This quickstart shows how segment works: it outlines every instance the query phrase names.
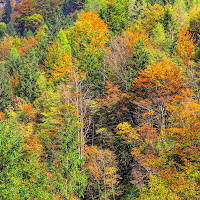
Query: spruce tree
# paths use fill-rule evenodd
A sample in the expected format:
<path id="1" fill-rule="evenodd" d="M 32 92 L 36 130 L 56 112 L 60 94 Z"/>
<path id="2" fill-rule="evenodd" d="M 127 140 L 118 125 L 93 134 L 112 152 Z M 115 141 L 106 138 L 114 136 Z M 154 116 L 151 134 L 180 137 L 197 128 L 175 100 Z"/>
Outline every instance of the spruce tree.
<path id="1" fill-rule="evenodd" d="M 59 121 L 58 124 L 59 125 L 58 130 L 58 134 L 57 138 L 54 142 L 57 147 L 54 151 L 54 156 L 55 154 L 56 159 L 54 163 L 56 170 L 54 168 L 55 176 L 59 177 L 57 182 L 55 182 L 56 186 L 64 197 L 69 200 L 76 199 L 76 198 L 80 199 L 83 195 L 83 193 L 87 183 L 86 173 L 82 170 L 81 166 L 83 165 L 84 161 L 80 156 L 80 149 L 81 143 L 80 139 L 79 130 L 81 126 L 77 112 L 73 105 L 63 105 L 58 108 L 60 111 L 60 113 L 58 116 Z"/>
<path id="2" fill-rule="evenodd" d="M 10 76 L 5 64 L 1 63 L 0 64 L 0 75 L 1 73 L 0 80 L 0 111 L 3 111 L 12 101 L 14 93 L 13 88 L 11 81 Z"/>
<path id="3" fill-rule="evenodd" d="M 13 23 L 11 21 L 7 24 L 6 28 L 5 33 L 11 36 L 15 36 L 16 34 L 16 33 Z"/>
<path id="4" fill-rule="evenodd" d="M 4 21 L 7 25 L 10 21 L 11 19 L 12 10 L 11 1 L 10 0 L 6 0 L 6 3 L 4 7 L 4 13 L 2 17 L 3 19 L 3 23 Z"/>

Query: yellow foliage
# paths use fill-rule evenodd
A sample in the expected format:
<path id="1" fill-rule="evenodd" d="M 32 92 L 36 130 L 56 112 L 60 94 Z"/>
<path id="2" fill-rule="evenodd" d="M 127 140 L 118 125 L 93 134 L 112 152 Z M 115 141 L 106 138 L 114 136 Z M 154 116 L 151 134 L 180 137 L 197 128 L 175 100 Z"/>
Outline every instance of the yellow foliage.
<path id="1" fill-rule="evenodd" d="M 124 123 L 120 123 L 116 128 L 118 136 L 119 135 L 125 140 L 130 143 L 131 143 L 133 139 L 138 139 L 139 137 L 139 135 L 138 135 L 136 130 L 130 126 L 127 122 L 122 122 Z"/>
<path id="2" fill-rule="evenodd" d="M 164 12 L 164 8 L 158 4 L 156 3 L 153 5 L 152 6 L 149 2 L 147 5 L 147 8 L 145 8 L 142 14 L 142 15 L 139 16 L 138 19 L 134 25 L 134 29 L 137 31 L 141 31 L 145 30 L 147 33 L 151 33 L 151 32 L 158 22 L 160 22 L 163 14 Z"/>
<path id="3" fill-rule="evenodd" d="M 72 28 L 66 31 L 67 36 L 68 34 L 68 39 L 72 42 L 75 47 L 76 48 L 77 48 L 81 45 L 85 46 L 86 45 L 90 45 L 93 47 L 93 51 L 96 47 L 98 49 L 102 49 L 105 45 L 108 40 L 108 36 L 109 32 L 107 25 L 105 24 L 103 20 L 101 20 L 99 16 L 96 12 L 97 11 L 89 11 L 91 12 L 82 11 L 81 15 Z"/>

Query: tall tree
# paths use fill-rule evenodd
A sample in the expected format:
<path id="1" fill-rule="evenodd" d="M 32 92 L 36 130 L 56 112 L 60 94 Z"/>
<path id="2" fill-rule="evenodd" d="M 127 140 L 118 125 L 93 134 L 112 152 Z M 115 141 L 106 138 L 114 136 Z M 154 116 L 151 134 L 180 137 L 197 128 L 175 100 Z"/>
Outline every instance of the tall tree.
<path id="1" fill-rule="evenodd" d="M 60 29 L 67 29 L 70 25 L 71 21 L 69 17 L 67 16 L 66 18 L 65 15 L 63 13 L 61 8 L 57 6 L 53 11 L 53 13 L 47 21 L 47 25 L 49 29 L 51 32 L 52 36 L 55 36 L 59 33 Z"/>
<path id="2" fill-rule="evenodd" d="M 75 11 L 80 9 L 81 7 L 81 5 L 76 2 L 78 1 L 74 0 L 65 0 L 62 8 L 63 14 L 66 16 L 71 14 L 75 12 Z"/>
<path id="3" fill-rule="evenodd" d="M 6 0 L 6 3 L 4 7 L 4 12 L 2 17 L 3 23 L 4 21 L 7 25 L 9 23 L 11 19 L 12 9 L 11 1 L 10 0 Z"/>
<path id="4" fill-rule="evenodd" d="M 90 191 L 90 196 L 86 198 L 91 199 L 98 198 L 102 200 L 105 199 L 111 198 L 111 199 L 115 200 L 117 193 L 118 195 L 117 187 L 119 182 L 118 181 L 120 177 L 117 173 L 116 160 L 115 161 L 116 158 L 113 152 L 109 150 L 101 150 L 96 147 L 98 146 L 86 146 L 84 154 L 88 157 L 87 158 L 84 167 L 87 171 L 88 181 L 88 187 Z"/>
<path id="5" fill-rule="evenodd" d="M 29 17 L 33 15 L 34 13 L 35 15 L 35 4 L 30 0 L 26 0 L 21 4 L 16 6 L 16 8 L 17 16 L 16 14 L 14 25 L 18 31 L 18 32 L 22 33 L 20 34 L 22 35 L 25 29 L 25 23 L 27 19 L 27 17 Z"/>
<path id="6" fill-rule="evenodd" d="M 149 160 L 147 165 L 152 166 L 159 172 L 151 176 L 149 191 L 147 188 L 141 197 L 141 199 L 163 198 L 164 199 L 198 199 L 200 194 L 199 178 L 200 174 L 198 169 L 200 164 L 198 155 L 200 150 L 197 144 L 200 139 L 200 123 L 198 117 L 200 110 L 200 106 L 197 102 L 192 99 L 192 91 L 187 89 L 181 96 L 174 97 L 171 103 L 167 105 L 167 108 L 170 112 L 170 116 L 168 119 L 169 126 L 163 130 L 163 135 L 158 137 L 158 141 L 160 142 L 160 150 L 157 158 L 153 155 Z M 163 140 L 160 140 L 162 136 Z"/>
<path id="7" fill-rule="evenodd" d="M 170 114 L 166 106 L 172 102 L 173 98 L 177 96 L 177 98 L 181 96 L 185 89 L 184 84 L 184 78 L 180 67 L 168 59 L 163 59 L 161 62 L 150 65 L 140 72 L 138 78 L 133 78 L 132 90 L 134 91 L 132 103 L 138 106 L 137 113 L 140 114 L 137 119 L 137 124 L 139 124 L 135 128 L 131 127 L 129 123 L 125 122 L 118 125 L 118 133 L 134 147 L 132 153 L 135 157 L 137 159 L 138 165 L 145 169 L 148 175 L 153 172 L 155 172 L 153 167 L 149 167 L 148 165 L 145 165 L 146 161 L 153 156 L 157 157 L 160 149 L 163 146 L 159 146 L 159 141 L 164 141 L 161 143 L 165 144 L 165 140 L 163 136 L 165 129 L 168 125 L 167 119 Z"/>
<path id="8" fill-rule="evenodd" d="M 10 77 L 9 72 L 6 68 L 5 65 L 6 64 L 0 63 L 0 72 L 2 75 L 0 79 L 0 103 L 1 111 L 3 111 L 12 101 L 14 93 L 13 88 Z"/>
<path id="9" fill-rule="evenodd" d="M 1 169 L 0 178 L 0 183 L 1 181 L 0 187 L 1 191 L 2 191 L 0 195 L 1 199 L 8 199 L 12 198 L 15 199 L 19 198 L 19 194 L 20 188 L 18 187 L 22 181 L 22 173 L 21 173 L 19 168 L 18 167 L 23 159 L 23 145 L 24 143 L 22 135 L 17 132 L 16 127 L 14 124 L 9 124 L 0 119 L 0 150 L 0 171 Z"/>
<path id="10" fill-rule="evenodd" d="M 79 138 L 79 129 L 81 125 L 78 119 L 79 117 L 77 114 L 76 108 L 74 106 L 65 104 L 59 107 L 60 112 L 57 116 L 58 122 L 58 129 L 57 127 L 58 132 L 57 139 L 53 143 L 57 148 L 53 152 L 55 156 L 55 160 L 54 160 L 53 164 L 55 168 L 55 176 L 59 176 L 56 182 L 54 182 L 55 186 L 58 187 L 60 192 L 62 196 L 70 200 L 73 199 L 78 199 L 83 196 L 83 192 L 85 188 L 87 183 L 86 176 L 82 168 L 82 166 L 84 163 L 80 156 L 79 148 L 82 142 Z"/>
<path id="11" fill-rule="evenodd" d="M 72 53 L 79 66 L 80 71 L 87 72 L 87 83 L 91 85 L 95 97 L 98 93 L 102 93 L 102 87 L 104 83 L 104 78 L 103 80 L 104 75 L 103 64 L 103 59 L 102 61 L 103 53 L 102 48 L 104 48 L 108 40 L 109 31 L 106 24 L 100 18 L 98 14 L 94 11 L 86 12 L 84 10 L 79 18 L 75 23 L 75 26 L 66 31 L 67 35 L 68 35 L 69 41 L 72 46 Z"/>
<path id="12" fill-rule="evenodd" d="M 109 0 L 103 2 L 98 12 L 99 13 L 101 18 L 107 23 L 111 31 L 112 31 L 117 34 L 118 33 L 122 32 L 122 30 L 126 27 L 128 20 L 128 15 L 127 17 L 128 12 L 127 7 L 128 9 L 128 1 L 124 0 L 123 1 L 113 0 Z"/>

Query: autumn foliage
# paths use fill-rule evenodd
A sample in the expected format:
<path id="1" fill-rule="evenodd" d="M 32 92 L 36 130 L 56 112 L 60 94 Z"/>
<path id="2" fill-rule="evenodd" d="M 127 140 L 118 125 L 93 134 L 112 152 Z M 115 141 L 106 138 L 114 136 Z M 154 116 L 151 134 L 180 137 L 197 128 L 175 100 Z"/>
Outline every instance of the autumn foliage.
<path id="1" fill-rule="evenodd" d="M 200 81 L 200 72 L 199 68 L 200 58 L 200 5 L 199 1 L 129 0 L 8 0 L 0 2 L 0 164 L 0 199 L 83 200 L 127 200 L 131 199 L 152 200 L 181 200 L 200 199 Z"/>
<path id="2" fill-rule="evenodd" d="M 186 66 L 188 62 L 192 57 L 193 55 L 194 57 L 194 43 L 195 41 L 191 33 L 188 32 L 186 28 L 183 28 L 179 33 L 178 38 L 177 49 L 178 53 Z"/>

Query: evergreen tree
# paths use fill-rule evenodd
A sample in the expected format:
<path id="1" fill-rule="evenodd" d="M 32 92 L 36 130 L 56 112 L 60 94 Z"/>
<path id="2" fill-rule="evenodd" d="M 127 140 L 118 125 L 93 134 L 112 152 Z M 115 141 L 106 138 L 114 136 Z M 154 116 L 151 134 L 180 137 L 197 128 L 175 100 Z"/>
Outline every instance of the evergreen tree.
<path id="1" fill-rule="evenodd" d="M 8 71 L 5 64 L 1 63 L 0 64 L 0 75 L 1 73 L 0 80 L 0 111 L 3 111 L 12 101 L 14 93 L 13 88 L 11 81 L 11 79 Z"/>
<path id="2" fill-rule="evenodd" d="M 24 144 L 22 135 L 17 132 L 14 123 L 7 124 L 0 119 L 0 172 L 1 170 L 0 177 L 0 191 L 1 191 L 0 195 L 0 199 L 19 199 L 20 197 L 18 196 L 19 192 L 22 188 L 18 187 L 22 181 L 22 173 L 19 169 L 18 167 L 23 158 L 23 146 Z"/>
<path id="3" fill-rule="evenodd" d="M 30 48 L 29 52 L 28 53 L 24 59 L 23 66 L 20 70 L 19 73 L 19 82 L 18 91 L 19 96 L 26 100 L 28 102 L 32 102 L 35 100 L 36 96 L 36 82 L 40 75 L 40 69 L 38 64 L 39 62 L 39 58 L 35 55 L 37 55 L 36 51 L 34 48 Z"/>
<path id="4" fill-rule="evenodd" d="M 14 79 L 12 80 L 17 79 L 19 78 L 17 78 L 21 69 L 23 64 L 22 65 L 22 61 L 16 48 L 13 48 L 10 52 L 6 59 L 5 65 L 7 66 L 7 71 L 8 69 L 9 75 Z"/>
<path id="5" fill-rule="evenodd" d="M 13 84 L 15 95 L 16 95 L 22 98 L 28 102 L 33 102 L 36 96 L 35 89 L 36 91 L 36 82 L 40 74 L 40 69 L 38 64 L 39 60 L 40 59 L 36 56 L 37 54 L 36 49 L 32 48 L 31 47 L 29 51 L 24 58 L 21 58 L 18 53 L 16 49 L 12 49 L 12 50 L 7 58 L 6 65 L 8 67 L 10 76 L 11 76 Z"/>
<path id="6" fill-rule="evenodd" d="M 10 0 L 6 0 L 6 5 L 5 3 L 3 17 L 2 16 L 3 19 L 3 23 L 4 21 L 7 25 L 10 21 L 11 19 L 12 10 L 11 1 Z"/>
<path id="7" fill-rule="evenodd" d="M 144 42 L 142 38 L 141 40 L 140 37 L 135 43 L 132 48 L 132 57 L 128 58 L 130 59 L 130 65 L 128 67 L 129 72 L 127 77 L 126 78 L 128 83 L 128 87 L 132 87 L 131 86 L 133 79 L 133 78 L 137 77 L 138 73 L 140 70 L 141 69 L 145 69 L 145 67 L 149 62 L 149 54 L 148 50 L 147 50 Z"/>
<path id="8" fill-rule="evenodd" d="M 58 132 L 58 137 L 54 142 L 57 147 L 54 151 L 54 155 L 56 156 L 54 163 L 56 170 L 53 171 L 57 171 L 55 175 L 59 177 L 55 183 L 57 188 L 59 188 L 60 192 L 65 198 L 70 200 L 82 197 L 85 188 L 87 183 L 86 175 L 85 174 L 81 167 L 84 164 L 83 159 L 80 159 L 80 146 L 82 141 L 80 141 L 79 130 L 81 125 L 79 122 L 79 116 L 77 115 L 77 111 L 74 106 L 68 105 L 64 105 L 59 107 L 60 113 L 58 116 L 59 121 L 58 124 L 59 125 Z"/>
<path id="9" fill-rule="evenodd" d="M 51 34 L 47 26 L 48 25 L 45 25 L 41 27 L 38 31 L 36 35 L 37 39 L 38 39 L 38 43 L 39 47 L 38 46 L 38 51 L 36 51 L 36 57 L 39 58 L 39 66 L 44 66 L 45 64 L 45 58 L 48 51 L 48 48 L 49 44 L 53 42 L 53 39 Z"/>
<path id="10" fill-rule="evenodd" d="M 2 17 L 2 13 L 0 11 L 0 22 L 2 22 L 3 18 Z"/>
<path id="11" fill-rule="evenodd" d="M 72 13 L 76 10 L 79 10 L 83 5 L 83 3 L 82 2 L 78 4 L 76 0 L 65 0 L 62 8 L 63 14 L 66 16 Z"/>
<path id="12" fill-rule="evenodd" d="M 86 76 L 86 80 L 85 82 L 90 85 L 91 89 L 91 94 L 94 96 L 98 96 L 96 95 L 101 94 L 104 92 L 104 88 L 105 82 L 104 83 L 105 72 L 104 68 L 103 51 L 99 49 L 97 49 L 94 51 L 91 46 L 87 45 L 89 46 L 83 50 L 85 50 L 84 54 L 82 54 L 79 52 L 74 52 L 74 53 L 78 59 L 79 60 L 81 60 L 81 63 L 79 67 L 80 71 L 85 72 L 87 72 Z"/>
<path id="13" fill-rule="evenodd" d="M 61 29 L 58 34 L 57 37 L 57 41 L 60 43 L 63 53 L 69 53 L 71 51 L 71 47 L 67 39 L 66 35 L 63 31 L 62 29 Z"/>
<path id="14" fill-rule="evenodd" d="M 64 15 L 61 8 L 57 6 L 54 10 L 53 13 L 47 22 L 46 22 L 50 32 L 51 32 L 52 37 L 53 36 L 57 35 L 61 28 L 62 29 L 67 29 L 70 25 L 70 21 L 69 16 L 67 19 Z"/>
<path id="15" fill-rule="evenodd" d="M 113 32 L 117 34 L 121 32 L 126 27 L 128 20 L 128 1 L 124 0 L 125 1 L 112 0 L 108 0 L 103 3 L 99 11 L 97 12 L 99 13 L 101 18 L 107 23 L 109 27 Z"/>
<path id="16" fill-rule="evenodd" d="M 33 32 L 29 29 L 28 31 L 26 27 L 23 33 L 24 38 L 25 37 L 34 36 Z"/>
<path id="17" fill-rule="evenodd" d="M 13 23 L 10 21 L 7 25 L 5 31 L 5 33 L 11 36 L 15 36 L 16 34 L 16 33 Z"/>

